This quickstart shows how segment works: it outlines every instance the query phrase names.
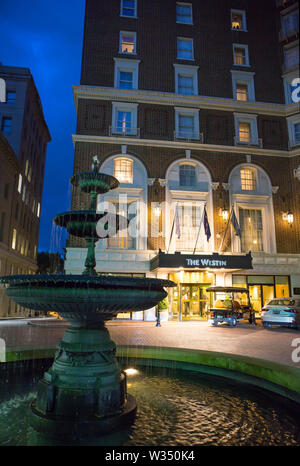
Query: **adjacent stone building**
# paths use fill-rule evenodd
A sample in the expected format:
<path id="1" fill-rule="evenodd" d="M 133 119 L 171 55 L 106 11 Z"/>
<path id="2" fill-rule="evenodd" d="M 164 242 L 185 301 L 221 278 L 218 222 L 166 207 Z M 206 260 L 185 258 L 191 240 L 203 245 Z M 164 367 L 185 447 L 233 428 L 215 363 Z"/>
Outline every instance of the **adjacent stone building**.
<path id="1" fill-rule="evenodd" d="M 34 273 L 36 269 L 36 258 L 38 245 L 42 196 L 47 145 L 50 140 L 50 134 L 44 118 L 41 102 L 32 76 L 29 69 L 0 65 L 0 78 L 5 84 L 5 100 L 0 102 L 0 217 L 0 275 L 6 275 L 24 273 Z M 0 317 L 11 317 L 27 315 L 29 311 L 15 305 L 5 297 L 3 291 L 0 296 Z"/>
<path id="2" fill-rule="evenodd" d="M 104 196 L 119 213 L 136 214 L 127 236 L 120 235 L 97 242 L 97 272 L 169 278 L 177 283 L 177 288 L 170 290 L 168 314 L 165 318 L 176 320 L 206 319 L 210 297 L 206 290 L 209 285 L 237 284 L 248 288 L 255 308 L 258 314 L 266 301 L 274 296 L 300 295 L 300 151 L 298 2 L 267 0 L 192 0 L 184 3 L 173 0 L 112 0 L 108 2 L 87 0 L 86 7 L 81 83 L 73 88 L 77 117 L 77 130 L 73 138 L 75 150 L 74 173 L 90 169 L 95 153 L 99 157 L 100 171 L 116 176 L 120 182 L 120 188 Z M 86 252 L 83 241 L 71 237 L 67 249 L 66 272 L 81 273 Z M 87 208 L 87 197 L 74 188 L 72 198 L 72 209 Z M 134 317 L 152 320 L 155 311 L 149 310 Z"/>

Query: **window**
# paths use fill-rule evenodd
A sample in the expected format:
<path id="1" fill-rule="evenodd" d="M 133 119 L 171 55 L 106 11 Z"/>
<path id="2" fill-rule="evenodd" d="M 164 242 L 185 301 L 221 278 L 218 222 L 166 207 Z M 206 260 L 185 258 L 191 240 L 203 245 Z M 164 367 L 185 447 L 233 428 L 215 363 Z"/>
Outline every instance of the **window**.
<path id="1" fill-rule="evenodd" d="M 242 142 L 250 142 L 251 140 L 251 130 L 250 123 L 246 122 L 239 122 L 239 141 Z"/>
<path id="2" fill-rule="evenodd" d="M 262 215 L 262 211 L 258 209 L 247 209 L 239 208 L 239 216 L 241 235 L 241 252 L 256 251 L 263 251 L 263 230 Z"/>
<path id="3" fill-rule="evenodd" d="M 235 121 L 235 144 L 262 145 L 262 140 L 258 139 L 257 124 L 257 116 L 252 114 L 234 113 Z"/>
<path id="4" fill-rule="evenodd" d="M 300 144 L 300 118 L 299 114 L 297 114 L 287 118 L 288 126 L 289 140 L 289 144 L 290 148 L 294 147 Z"/>
<path id="5" fill-rule="evenodd" d="M 23 175 L 19 174 L 18 183 L 18 192 L 21 193 L 22 191 L 22 176 Z"/>
<path id="6" fill-rule="evenodd" d="M 234 99 L 244 101 L 255 101 L 254 80 L 254 73 L 250 72 L 240 71 L 231 70 L 232 77 L 233 97 Z"/>
<path id="7" fill-rule="evenodd" d="M 120 59 L 115 59 L 115 72 L 114 87 L 122 89 L 138 89 L 138 67 L 140 60 Z"/>
<path id="8" fill-rule="evenodd" d="M 121 134 L 125 136 L 130 135 L 138 135 L 137 120 L 137 104 L 129 104 L 125 103 L 113 102 L 112 121 L 111 134 Z"/>
<path id="9" fill-rule="evenodd" d="M 128 183 L 132 184 L 133 182 L 133 161 L 130 159 L 121 157 L 119 158 L 115 158 L 114 161 L 114 174 L 115 178 L 117 178 L 120 183 Z"/>
<path id="10" fill-rule="evenodd" d="M 255 174 L 253 170 L 248 168 L 244 168 L 240 170 L 241 189 L 244 190 L 251 191 L 255 191 Z"/>
<path id="11" fill-rule="evenodd" d="M 192 5 L 187 3 L 177 3 L 176 6 L 176 19 L 177 23 L 192 24 L 193 24 L 192 11 Z"/>
<path id="12" fill-rule="evenodd" d="M 135 17 L 137 16 L 136 11 L 137 4 L 137 0 L 121 0 L 121 16 L 131 17 Z"/>
<path id="13" fill-rule="evenodd" d="M 239 30 L 246 31 L 246 15 L 244 10 L 231 10 L 231 28 L 235 30 Z"/>
<path id="14" fill-rule="evenodd" d="M 233 60 L 234 65 L 245 66 L 249 66 L 249 62 L 248 47 L 247 45 L 235 44 L 233 44 L 233 50 L 234 62 Z"/>
<path id="15" fill-rule="evenodd" d="M 183 38 L 177 38 L 177 57 L 178 59 L 189 60 L 194 60 L 193 41 L 193 39 Z"/>
<path id="16" fill-rule="evenodd" d="M 192 109 L 188 109 L 177 107 L 179 108 L 175 108 L 175 139 L 200 139 L 199 128 L 199 111 Z"/>
<path id="17" fill-rule="evenodd" d="M 194 166 L 189 164 L 181 164 L 179 168 L 179 182 L 180 186 L 188 186 L 192 187 L 196 185 L 196 171 Z"/>
<path id="18" fill-rule="evenodd" d="M 16 100 L 16 91 L 9 91 L 8 89 L 6 97 L 6 103 L 9 105 L 14 105 Z"/>
<path id="19" fill-rule="evenodd" d="M 299 65 L 299 46 L 295 46 L 297 47 L 292 47 L 284 49 L 284 67 L 285 71 L 295 67 Z"/>
<path id="20" fill-rule="evenodd" d="M 16 249 L 17 235 L 17 230 L 15 229 L 13 229 L 12 245 L 12 247 L 11 245 L 12 249 Z"/>
<path id="21" fill-rule="evenodd" d="M 129 32 L 121 31 L 120 34 L 120 48 L 119 52 L 121 53 L 128 54 L 136 54 L 136 33 L 134 32 Z"/>
<path id="22" fill-rule="evenodd" d="M 183 95 L 198 95 L 198 79 L 197 77 L 198 67 L 187 65 L 182 65 L 174 64 L 175 72 L 175 93 Z"/>
<path id="23" fill-rule="evenodd" d="M 292 12 L 281 17 L 282 34 L 286 35 L 290 35 L 291 33 L 299 31 L 299 11 L 297 10 Z"/>
<path id="24" fill-rule="evenodd" d="M 12 129 L 12 118 L 8 117 L 3 117 L 2 122 L 2 127 L 1 125 L 2 132 L 6 134 L 10 134 Z"/>

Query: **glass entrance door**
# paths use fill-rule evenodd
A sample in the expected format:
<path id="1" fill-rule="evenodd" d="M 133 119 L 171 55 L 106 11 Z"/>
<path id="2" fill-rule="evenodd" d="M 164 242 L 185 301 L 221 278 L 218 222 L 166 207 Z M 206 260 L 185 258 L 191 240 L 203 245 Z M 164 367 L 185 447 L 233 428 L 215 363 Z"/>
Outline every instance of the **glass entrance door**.
<path id="1" fill-rule="evenodd" d="M 261 310 L 266 303 L 274 297 L 274 286 L 272 285 L 266 285 L 258 284 L 256 285 L 249 285 L 249 293 L 251 302 L 256 313 L 259 315 L 261 314 Z"/>
<path id="2" fill-rule="evenodd" d="M 181 284 L 181 320 L 185 321 L 188 320 L 207 320 L 207 316 L 209 301 L 209 296 L 206 292 L 206 288 L 211 285 L 207 284 Z"/>

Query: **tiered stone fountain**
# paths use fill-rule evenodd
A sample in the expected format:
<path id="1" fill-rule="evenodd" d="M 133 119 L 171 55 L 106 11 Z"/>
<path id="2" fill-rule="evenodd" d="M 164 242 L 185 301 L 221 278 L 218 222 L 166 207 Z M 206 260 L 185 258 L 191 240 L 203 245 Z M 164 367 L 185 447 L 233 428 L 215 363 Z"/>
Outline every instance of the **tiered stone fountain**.
<path id="1" fill-rule="evenodd" d="M 40 311 L 54 311 L 70 322 L 70 326 L 59 343 L 53 365 L 44 375 L 38 386 L 38 396 L 31 406 L 31 424 L 38 431 L 52 436 L 65 435 L 92 436 L 104 434 L 133 422 L 137 406 L 135 398 L 127 393 L 126 374 L 119 367 L 115 356 L 116 346 L 110 337 L 104 322 L 115 317 L 119 312 L 140 311 L 153 307 L 167 295 L 164 287 L 175 286 L 173 282 L 166 280 L 98 275 L 95 270 L 95 244 L 99 239 L 97 232 L 97 222 L 105 217 L 107 227 L 110 219 L 107 213 L 100 213 L 96 210 L 97 196 L 118 187 L 119 183 L 114 177 L 98 172 L 98 162 L 94 159 L 94 171 L 74 175 L 71 179 L 72 184 L 91 196 L 90 210 L 71 211 L 57 215 L 53 220 L 57 225 L 65 227 L 70 234 L 87 239 L 88 249 L 83 275 L 24 275 L 1 277 L 0 282 L 7 285 L 6 294 L 16 303 L 29 309 Z M 124 217 L 116 216 L 117 230 L 127 227 L 128 223 Z"/>

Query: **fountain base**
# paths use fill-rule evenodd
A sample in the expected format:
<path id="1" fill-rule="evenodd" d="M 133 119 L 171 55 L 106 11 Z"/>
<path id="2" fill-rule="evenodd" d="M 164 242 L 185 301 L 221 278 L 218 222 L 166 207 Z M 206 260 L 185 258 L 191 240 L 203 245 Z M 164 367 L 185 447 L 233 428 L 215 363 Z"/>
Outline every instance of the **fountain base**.
<path id="1" fill-rule="evenodd" d="M 58 345 L 53 365 L 44 375 L 43 379 L 39 381 L 37 398 L 32 404 L 31 425 L 37 431 L 51 435 L 79 435 L 79 436 L 104 434 L 120 428 L 133 422 L 136 410 L 136 402 L 134 398 L 127 394 L 126 373 L 120 370 L 115 355 L 116 347 L 104 325 L 99 328 L 88 328 L 72 326 L 67 330 Z"/>

